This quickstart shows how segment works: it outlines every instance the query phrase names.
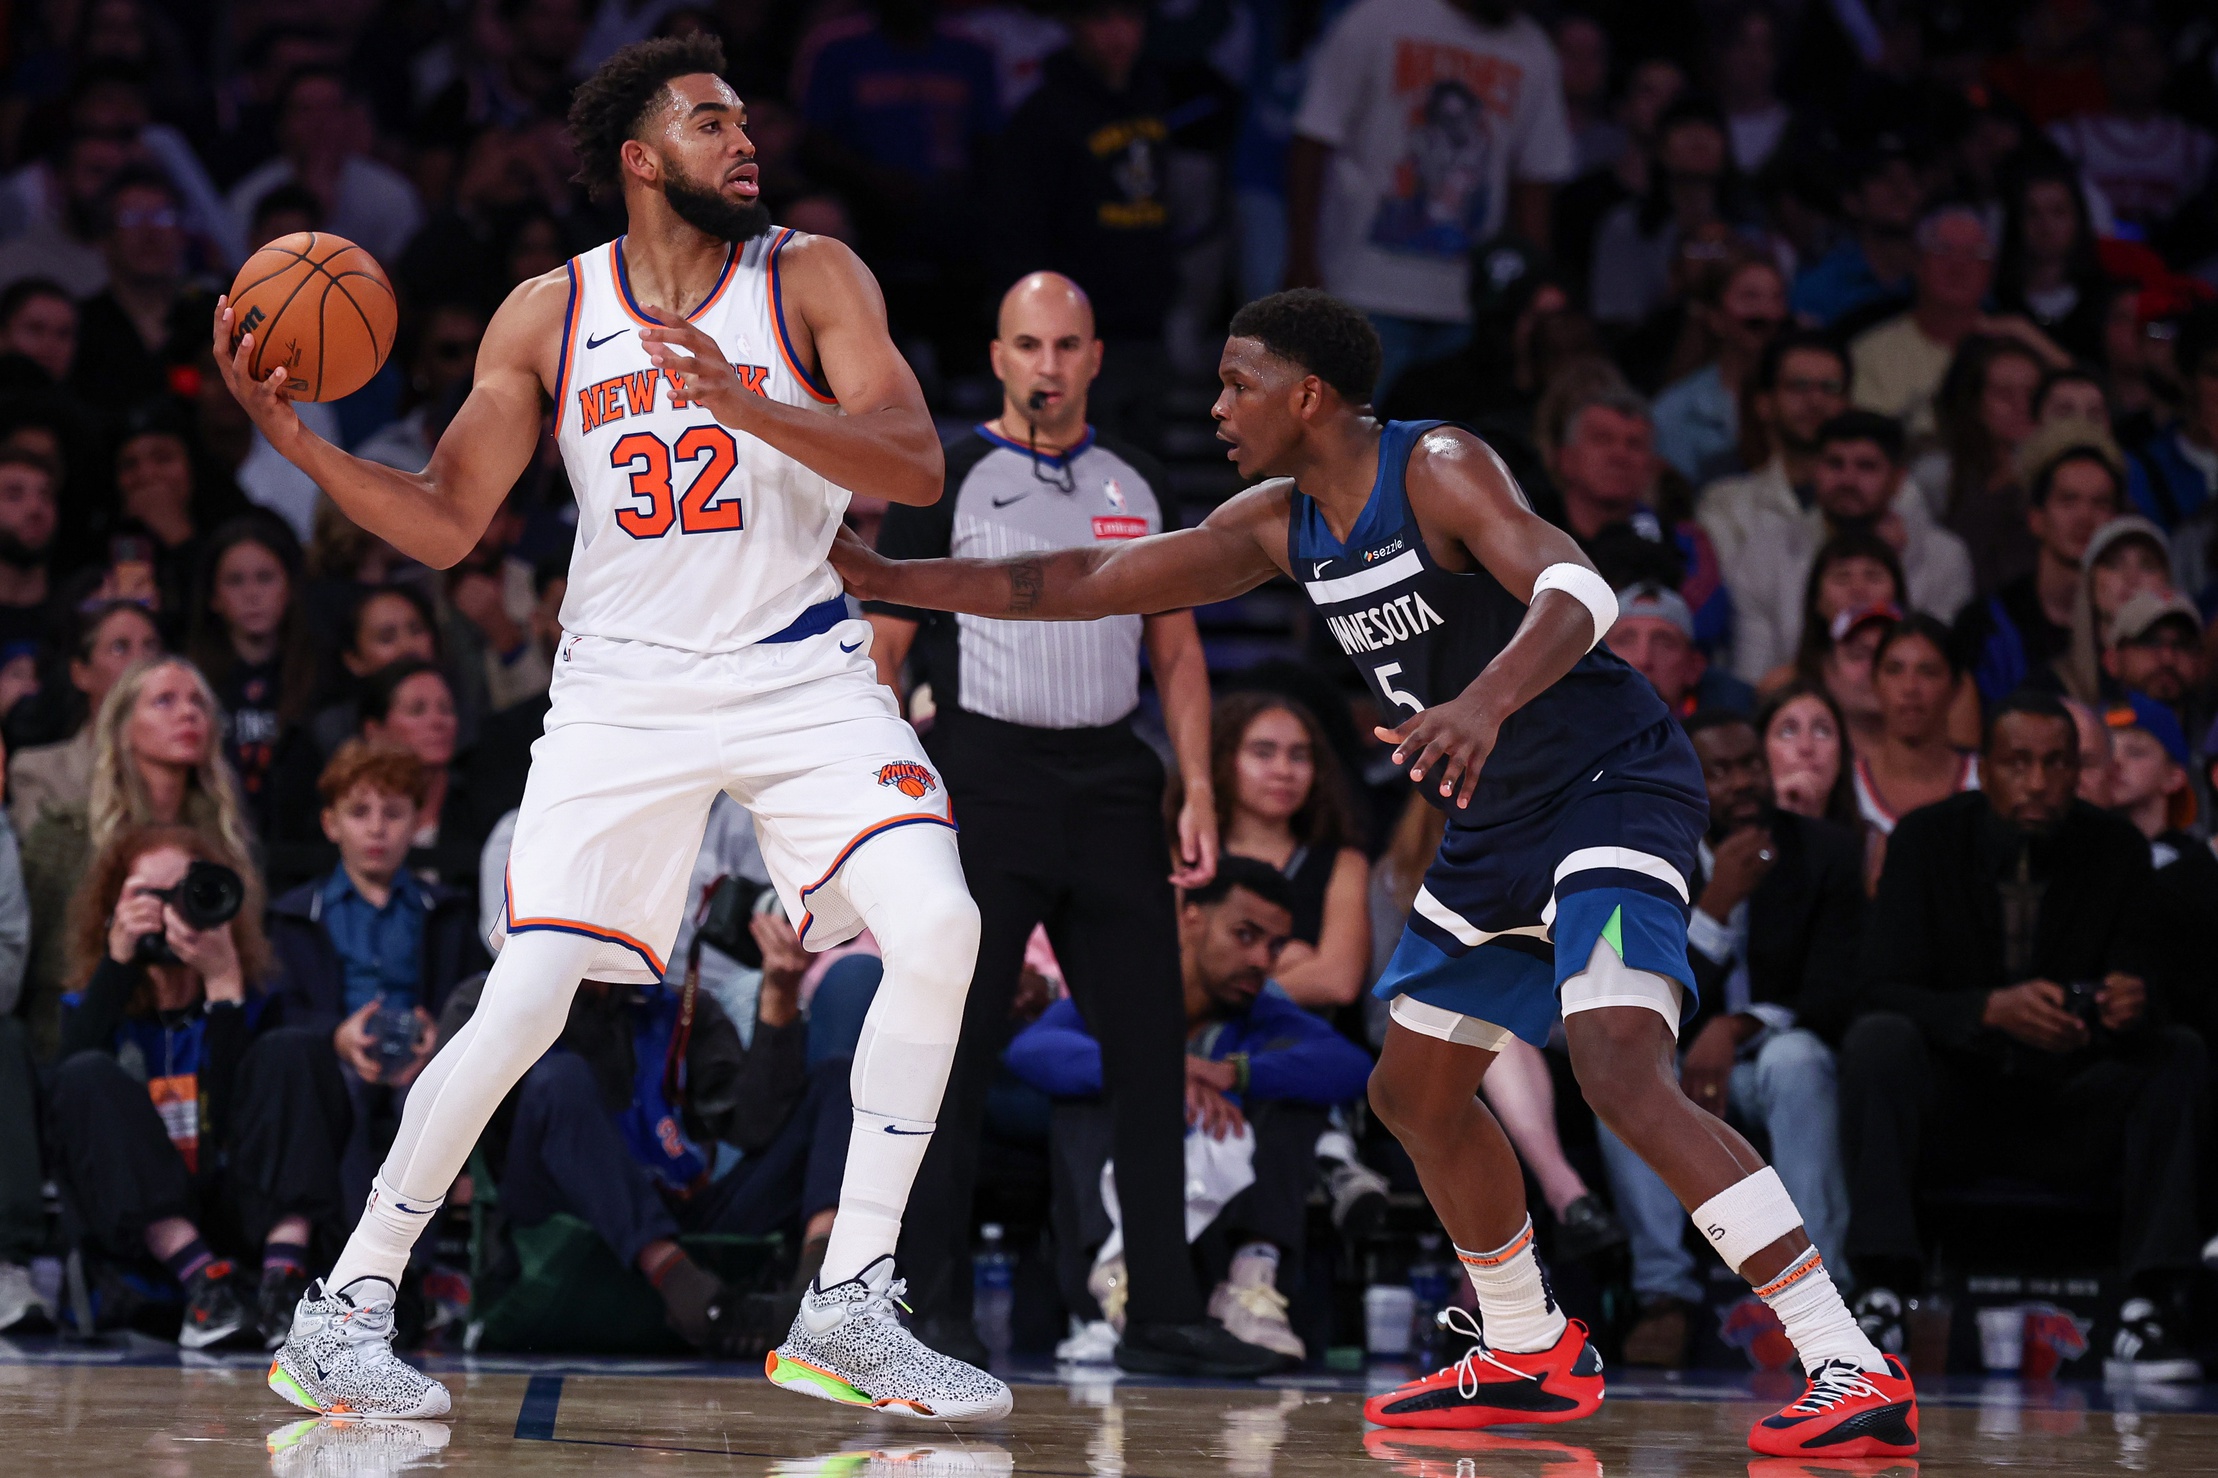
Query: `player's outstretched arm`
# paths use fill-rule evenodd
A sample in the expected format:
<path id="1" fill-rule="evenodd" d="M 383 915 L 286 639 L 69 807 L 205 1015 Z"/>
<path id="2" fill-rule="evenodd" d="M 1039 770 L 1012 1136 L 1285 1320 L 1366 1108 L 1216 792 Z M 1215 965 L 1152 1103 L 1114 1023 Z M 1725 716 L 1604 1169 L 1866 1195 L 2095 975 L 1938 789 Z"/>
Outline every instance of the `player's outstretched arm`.
<path id="1" fill-rule="evenodd" d="M 1559 564 L 1593 567 L 1571 536 L 1533 513 L 1497 454 L 1469 432 L 1445 426 L 1423 437 L 1409 459 L 1407 485 L 1422 522 L 1453 535 L 1504 588 L 1528 602 L 1528 613 L 1511 640 L 1459 696 L 1416 715 L 1395 729 L 1378 728 L 1378 738 L 1395 744 L 1394 762 L 1408 765 L 1413 782 L 1433 774 L 1438 793 L 1466 807 L 1484 762 L 1507 718 L 1563 677 L 1595 643 L 1596 617 L 1585 603 L 1560 589 L 1534 590 L 1544 570 Z"/>
<path id="2" fill-rule="evenodd" d="M 845 414 L 835 418 L 749 392 L 712 338 L 675 314 L 644 305 L 662 323 L 639 334 L 651 357 L 687 395 L 703 404 L 725 426 L 755 436 L 843 488 L 905 504 L 928 507 L 941 497 L 945 466 L 940 442 L 914 373 L 891 342 L 883 299 L 874 277 L 850 249 L 833 238 L 797 236 L 779 252 L 780 301 L 786 328 L 805 363 L 812 359 Z"/>
<path id="3" fill-rule="evenodd" d="M 422 473 L 405 473 L 351 456 L 306 428 L 281 388 L 287 376 L 283 365 L 259 382 L 248 372 L 255 339 L 250 332 L 231 348 L 232 314 L 227 299 L 219 299 L 214 320 L 215 359 L 227 385 L 275 448 L 316 482 L 355 523 L 407 555 L 435 568 L 448 568 L 468 554 L 533 456 L 541 430 L 542 384 L 551 383 L 567 296 L 567 275 L 560 271 L 519 285 L 493 317 L 480 349 L 473 387 Z"/>
<path id="4" fill-rule="evenodd" d="M 846 530 L 837 539 L 828 558 L 850 592 L 862 599 L 1009 619 L 1084 620 L 1119 614 L 1150 615 L 1227 599 L 1249 591 L 1285 569 L 1286 483 L 1249 488 L 1214 511 L 1202 525 L 1133 540 L 997 559 L 887 560 Z"/>

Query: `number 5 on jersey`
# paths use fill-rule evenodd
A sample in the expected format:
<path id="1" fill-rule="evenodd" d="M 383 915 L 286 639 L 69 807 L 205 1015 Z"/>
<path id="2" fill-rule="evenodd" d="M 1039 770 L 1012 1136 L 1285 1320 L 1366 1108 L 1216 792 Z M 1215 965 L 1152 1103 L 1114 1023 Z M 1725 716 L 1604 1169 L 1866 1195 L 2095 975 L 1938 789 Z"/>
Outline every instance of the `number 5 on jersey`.
<path id="1" fill-rule="evenodd" d="M 735 438 L 719 424 L 703 424 L 685 429 L 671 445 L 652 433 L 634 432 L 621 437 L 611 449 L 610 466 L 630 473 L 630 493 L 636 504 L 616 510 L 615 521 L 627 534 L 640 539 L 660 538 L 676 523 L 685 534 L 740 530 L 743 526 L 742 500 L 736 493 L 719 501 L 723 485 L 738 464 Z M 692 462 L 706 459 L 680 499 L 673 495 L 672 461 Z"/>

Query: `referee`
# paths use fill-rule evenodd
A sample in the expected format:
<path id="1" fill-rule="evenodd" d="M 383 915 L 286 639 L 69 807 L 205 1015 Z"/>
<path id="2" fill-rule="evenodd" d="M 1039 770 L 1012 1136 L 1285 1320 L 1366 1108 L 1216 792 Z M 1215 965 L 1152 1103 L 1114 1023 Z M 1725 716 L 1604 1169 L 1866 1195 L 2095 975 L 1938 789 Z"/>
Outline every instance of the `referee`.
<path id="1" fill-rule="evenodd" d="M 934 1135 L 905 1216 L 899 1255 L 921 1339 L 977 1364 L 986 1356 L 973 1329 L 969 1227 L 987 1091 L 1010 1035 L 1012 1005 L 1028 936 L 1044 922 L 1076 1003 L 1101 1046 L 1130 1283 L 1118 1364 L 1147 1373 L 1240 1377 L 1278 1369 L 1277 1354 L 1237 1340 L 1207 1316 L 1184 1239 L 1184 1009 L 1172 885 L 1198 886 L 1214 875 L 1216 831 L 1209 772 L 1209 690 L 1203 650 L 1190 612 L 1067 623 L 1006 621 L 871 604 L 879 675 L 898 692 L 906 658 L 932 687 L 937 716 L 925 744 L 951 794 L 965 874 L 982 916 L 982 935 L 959 1046 Z M 946 448 L 946 490 L 934 506 L 889 508 L 877 545 L 888 558 L 991 557 L 1144 536 L 1162 530 L 1158 464 L 1086 424 L 1087 391 L 1103 362 L 1089 299 L 1068 277 L 1037 272 L 1005 295 L 990 359 L 1005 391 L 1001 415 Z M 1172 872 L 1161 823 L 1165 773 L 1153 750 L 1132 731 L 1144 640 L 1188 797 L 1178 823 L 1180 862 Z"/>

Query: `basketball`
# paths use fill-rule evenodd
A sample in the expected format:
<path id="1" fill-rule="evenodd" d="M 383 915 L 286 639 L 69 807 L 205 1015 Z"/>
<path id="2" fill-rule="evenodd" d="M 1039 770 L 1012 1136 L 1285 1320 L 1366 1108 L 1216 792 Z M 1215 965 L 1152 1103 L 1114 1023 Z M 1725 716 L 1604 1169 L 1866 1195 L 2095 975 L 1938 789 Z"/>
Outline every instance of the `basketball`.
<path id="1" fill-rule="evenodd" d="M 239 272 L 230 291 L 234 348 L 246 332 L 256 336 L 248 367 L 256 379 L 266 378 L 279 363 L 288 367 L 287 393 L 294 399 L 315 402 L 335 401 L 361 388 L 376 374 L 394 345 L 398 306 L 388 277 L 369 252 L 340 236 L 312 231 L 278 237 L 253 254 Z"/>

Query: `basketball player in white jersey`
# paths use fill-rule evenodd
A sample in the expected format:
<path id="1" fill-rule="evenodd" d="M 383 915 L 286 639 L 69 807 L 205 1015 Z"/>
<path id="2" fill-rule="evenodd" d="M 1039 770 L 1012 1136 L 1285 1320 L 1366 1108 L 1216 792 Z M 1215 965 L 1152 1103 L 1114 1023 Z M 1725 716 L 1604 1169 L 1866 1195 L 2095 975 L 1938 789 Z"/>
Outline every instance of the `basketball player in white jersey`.
<path id="1" fill-rule="evenodd" d="M 808 946 L 821 950 L 870 928 L 887 964 L 853 1064 L 854 1125 L 841 1202 L 823 1266 L 769 1372 L 779 1384 L 827 1399 L 929 1418 L 998 1417 L 1011 1407 L 1006 1385 L 920 1344 L 898 1323 L 892 1251 L 951 1065 L 979 934 L 940 780 L 873 673 L 867 623 L 850 619 L 825 556 L 854 487 L 917 505 L 940 495 L 941 451 L 915 379 L 891 344 L 875 279 L 843 244 L 772 228 L 761 205 L 742 103 L 723 80 L 720 45 L 699 38 L 645 42 L 620 51 L 577 90 L 569 117 L 585 184 L 626 203 L 628 234 L 518 287 L 489 324 L 470 394 L 420 475 L 354 459 L 306 430 L 285 398 L 283 366 L 258 383 L 245 369 L 254 346 L 220 304 L 214 333 L 227 382 L 271 441 L 364 528 L 435 568 L 466 555 L 534 453 L 549 403 L 579 514 L 551 703 L 517 823 L 497 960 L 478 1012 L 418 1078 L 362 1219 L 328 1278 L 310 1287 L 269 1373 L 272 1388 L 309 1410 L 423 1417 L 450 1409 L 446 1390 L 390 1352 L 393 1299 L 411 1250 L 501 1099 L 558 1036 L 580 979 L 643 983 L 661 978 L 712 798 L 722 788 L 750 810 L 782 902 Z"/>

